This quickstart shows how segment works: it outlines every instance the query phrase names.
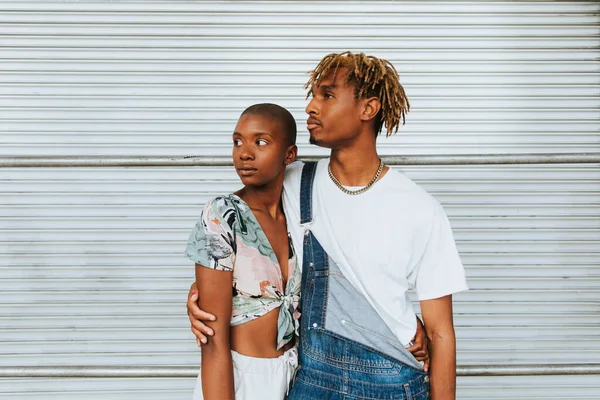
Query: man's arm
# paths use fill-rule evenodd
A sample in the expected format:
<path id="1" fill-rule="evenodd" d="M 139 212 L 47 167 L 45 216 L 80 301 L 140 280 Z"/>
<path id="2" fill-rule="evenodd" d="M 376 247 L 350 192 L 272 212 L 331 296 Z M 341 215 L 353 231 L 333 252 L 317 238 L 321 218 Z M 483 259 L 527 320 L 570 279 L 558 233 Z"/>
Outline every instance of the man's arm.
<path id="1" fill-rule="evenodd" d="M 202 364 L 201 373 L 203 397 L 207 400 L 234 400 L 234 388 L 233 367 L 229 337 L 230 323 L 232 311 L 232 294 L 231 290 L 233 273 L 211 269 L 196 264 L 195 271 L 200 307 L 211 312 L 217 317 L 214 321 L 206 323 L 208 328 L 212 329 L 217 334 L 211 341 L 203 346 L 202 353 Z"/>
<path id="2" fill-rule="evenodd" d="M 421 311 L 430 346 L 430 352 L 431 362 L 430 366 L 431 400 L 454 400 L 456 389 L 456 350 L 455 333 L 453 324 L 452 305 L 452 296 L 448 295 L 440 298 L 420 301 Z"/>

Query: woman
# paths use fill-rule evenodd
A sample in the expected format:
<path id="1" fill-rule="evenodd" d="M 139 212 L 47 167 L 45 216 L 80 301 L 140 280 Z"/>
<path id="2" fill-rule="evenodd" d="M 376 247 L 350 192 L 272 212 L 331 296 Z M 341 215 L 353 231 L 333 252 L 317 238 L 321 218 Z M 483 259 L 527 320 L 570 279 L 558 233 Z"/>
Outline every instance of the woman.
<path id="1" fill-rule="evenodd" d="M 216 316 L 215 321 L 206 323 L 214 330 L 215 337 L 203 346 L 201 369 L 193 399 L 246 399 L 279 400 L 283 399 L 297 367 L 297 352 L 294 346 L 298 330 L 300 283 L 301 270 L 296 261 L 295 251 L 288 232 L 281 199 L 285 167 L 295 160 L 297 152 L 295 144 L 296 124 L 292 115 L 282 107 L 272 104 L 257 104 L 246 109 L 239 118 L 233 136 L 233 163 L 244 187 L 232 194 L 215 198 L 207 203 L 189 239 L 185 255 L 195 263 L 196 278 L 200 307 Z"/>

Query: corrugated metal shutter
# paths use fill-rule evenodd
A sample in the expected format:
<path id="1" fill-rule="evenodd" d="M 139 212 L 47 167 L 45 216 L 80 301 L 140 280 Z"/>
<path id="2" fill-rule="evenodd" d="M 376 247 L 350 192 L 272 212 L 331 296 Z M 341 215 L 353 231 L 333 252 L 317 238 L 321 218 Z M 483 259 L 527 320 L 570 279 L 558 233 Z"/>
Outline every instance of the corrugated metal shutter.
<path id="1" fill-rule="evenodd" d="M 300 155 L 323 155 L 324 151 L 308 145 L 303 120 L 305 75 L 327 51 L 360 50 L 390 59 L 399 70 L 413 107 L 401 135 L 379 141 L 382 154 L 600 153 L 600 16 L 597 2 L 100 2 L 0 2 L 0 156 L 226 156 L 230 150 L 229 132 L 242 109 L 255 102 L 274 101 L 291 109 L 300 123 Z M 139 168 L 3 168 L 0 176 L 0 372 L 20 367 L 105 366 L 118 376 L 116 367 L 197 366 L 198 353 L 188 328 L 184 300 L 194 271 L 182 255 L 183 244 L 202 204 L 211 196 L 236 189 L 238 181 L 230 167 Z M 443 202 L 451 219 L 472 290 L 455 298 L 459 366 L 586 364 L 600 360 L 600 169 L 598 164 L 553 165 L 413 166 L 401 168 Z M 170 377 L 8 378 L 0 379 L 0 399 L 190 399 L 194 378 Z M 596 376 L 461 376 L 458 390 L 460 399 L 600 399 L 600 379 Z"/>

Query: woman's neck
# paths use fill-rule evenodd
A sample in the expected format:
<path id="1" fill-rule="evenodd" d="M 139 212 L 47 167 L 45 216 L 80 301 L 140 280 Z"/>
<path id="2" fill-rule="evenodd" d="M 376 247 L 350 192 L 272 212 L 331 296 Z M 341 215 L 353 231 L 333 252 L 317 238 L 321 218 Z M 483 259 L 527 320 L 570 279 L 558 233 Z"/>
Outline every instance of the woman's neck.
<path id="1" fill-rule="evenodd" d="M 276 185 L 262 186 L 260 187 L 246 186 L 238 191 L 236 195 L 243 199 L 246 204 L 254 211 L 262 212 L 276 219 L 283 214 L 281 199 L 282 187 L 282 183 Z"/>

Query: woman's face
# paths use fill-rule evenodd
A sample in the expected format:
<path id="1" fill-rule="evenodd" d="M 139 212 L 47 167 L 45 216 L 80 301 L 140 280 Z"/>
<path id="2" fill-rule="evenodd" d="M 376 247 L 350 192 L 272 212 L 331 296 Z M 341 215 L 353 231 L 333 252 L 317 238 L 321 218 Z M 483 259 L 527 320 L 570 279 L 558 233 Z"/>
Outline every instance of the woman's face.
<path id="1" fill-rule="evenodd" d="M 253 186 L 262 186 L 270 183 L 283 173 L 286 163 L 290 163 L 289 156 L 291 146 L 287 145 L 287 138 L 281 124 L 269 117 L 257 114 L 244 114 L 239 119 L 232 136 L 233 142 L 233 162 L 237 173 L 244 185 Z"/>

